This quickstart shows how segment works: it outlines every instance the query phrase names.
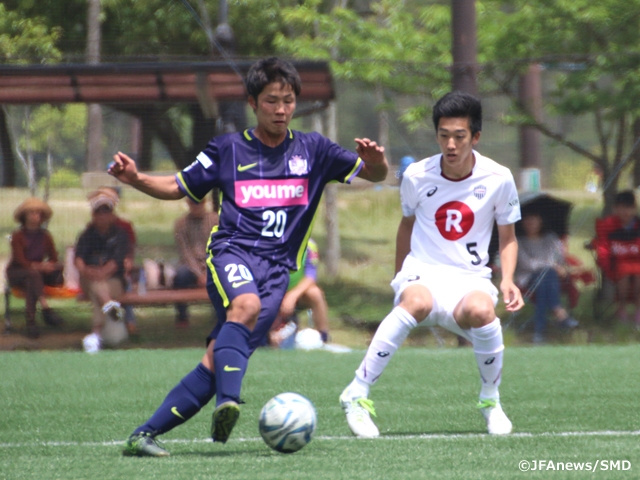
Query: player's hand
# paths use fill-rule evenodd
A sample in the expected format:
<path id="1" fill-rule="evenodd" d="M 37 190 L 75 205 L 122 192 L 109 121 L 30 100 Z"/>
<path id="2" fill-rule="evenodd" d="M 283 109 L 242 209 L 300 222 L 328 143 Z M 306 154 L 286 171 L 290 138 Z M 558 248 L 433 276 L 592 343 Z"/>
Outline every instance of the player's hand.
<path id="1" fill-rule="evenodd" d="M 137 180 L 138 174 L 137 167 L 134 160 L 122 152 L 119 152 L 114 155 L 114 161 L 109 166 L 107 171 L 111 175 L 115 177 L 122 182 L 126 184 L 132 184 Z"/>
<path id="2" fill-rule="evenodd" d="M 356 147 L 356 151 L 362 160 L 366 163 L 372 165 L 385 164 L 384 146 L 380 146 L 374 141 L 367 138 L 362 139 L 356 138 L 355 141 L 357 145 Z"/>
<path id="3" fill-rule="evenodd" d="M 519 288 L 512 282 L 507 282 L 503 281 L 500 286 L 503 296 L 504 301 L 506 305 L 506 310 L 510 312 L 514 312 L 520 310 L 524 305 L 524 300 L 521 293 Z"/>

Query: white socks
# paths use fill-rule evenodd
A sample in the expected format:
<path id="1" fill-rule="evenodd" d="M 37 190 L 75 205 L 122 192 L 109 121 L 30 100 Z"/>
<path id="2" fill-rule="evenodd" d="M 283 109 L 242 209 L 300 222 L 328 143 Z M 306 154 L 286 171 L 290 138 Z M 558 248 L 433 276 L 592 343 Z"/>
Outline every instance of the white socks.
<path id="1" fill-rule="evenodd" d="M 494 321 L 480 328 L 471 328 L 470 333 L 481 379 L 481 384 L 480 399 L 492 399 L 499 400 L 499 395 L 498 388 L 500 384 L 502 370 L 504 345 L 500 321 L 497 317 Z"/>
<path id="2" fill-rule="evenodd" d="M 370 385 L 374 384 L 383 372 L 393 355 L 402 344 L 412 329 L 417 325 L 417 321 L 405 310 L 400 307 L 395 307 L 380 324 L 371 342 L 365 357 L 356 372 L 356 377 L 347 388 L 346 392 L 350 398 L 368 397 Z"/>
<path id="3" fill-rule="evenodd" d="M 356 372 L 355 378 L 345 390 L 345 394 L 350 398 L 368 397 L 370 388 L 378 379 L 397 350 L 405 340 L 412 329 L 417 325 L 417 321 L 405 310 L 400 307 L 395 307 L 383 321 L 378 328 L 363 360 Z M 471 328 L 469 332 L 477 362 L 481 379 L 480 399 L 490 399 L 499 400 L 499 387 L 501 380 L 504 347 L 501 324 L 499 319 L 495 317 L 494 321 L 480 328 Z"/>

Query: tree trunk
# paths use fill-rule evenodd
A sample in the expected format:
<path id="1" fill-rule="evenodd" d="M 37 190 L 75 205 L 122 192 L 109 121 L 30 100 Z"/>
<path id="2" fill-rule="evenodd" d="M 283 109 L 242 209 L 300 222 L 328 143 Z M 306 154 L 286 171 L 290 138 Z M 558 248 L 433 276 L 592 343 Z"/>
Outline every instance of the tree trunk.
<path id="1" fill-rule="evenodd" d="M 389 142 L 390 138 L 389 133 L 389 111 L 384 107 L 385 101 L 383 85 L 379 84 L 376 87 L 375 92 L 377 104 L 383 106 L 378 112 L 378 138 L 377 143 L 385 148 L 385 155 L 390 164 L 392 161 Z"/>
<path id="2" fill-rule="evenodd" d="M 541 76 L 541 65 L 531 64 L 526 74 L 521 75 L 519 81 L 519 99 L 523 106 L 527 109 L 527 113 L 538 122 L 542 122 L 542 99 Z M 521 168 L 541 168 L 541 156 L 540 141 L 541 135 L 538 129 L 529 125 L 519 126 Z"/>
<path id="3" fill-rule="evenodd" d="M 640 148 L 636 148 L 636 149 L 632 156 L 633 160 L 633 188 L 635 189 L 640 186 Z M 636 118 L 633 123 L 632 130 L 632 141 L 634 145 L 640 138 L 640 118 Z"/>
<path id="4" fill-rule="evenodd" d="M 101 104 L 90 104 L 86 106 L 88 110 L 87 123 L 87 147 L 86 151 L 87 169 L 88 171 L 93 172 L 102 170 L 103 165 L 102 152 L 102 133 L 103 129 Z"/>
<path id="5" fill-rule="evenodd" d="M 217 119 L 215 118 L 207 118 L 198 103 L 191 106 L 191 115 L 193 120 L 192 141 L 192 146 L 188 155 L 189 157 L 189 163 L 205 148 L 210 140 L 215 134 Z"/>
<path id="6" fill-rule="evenodd" d="M 3 106 L 0 106 L 0 147 L 2 158 L 2 181 L 1 185 L 4 187 L 16 187 L 16 177 L 15 158 L 10 135 L 5 110 Z"/>
<path id="7" fill-rule="evenodd" d="M 453 89 L 463 91 L 475 95 L 477 91 L 476 73 L 477 69 L 477 58 L 476 19 L 475 0 L 452 0 L 451 6 L 452 18 L 452 55 L 453 59 L 452 78 Z"/>
<path id="8" fill-rule="evenodd" d="M 325 188 L 324 194 L 325 200 L 325 224 L 327 240 L 327 244 L 325 258 L 325 263 L 328 275 L 335 278 L 338 274 L 341 255 L 340 235 L 338 213 L 337 188 L 337 184 L 328 184 Z M 326 112 L 327 137 L 334 142 L 337 141 L 337 123 L 336 106 L 335 101 L 331 101 Z"/>
<path id="9" fill-rule="evenodd" d="M 102 109 L 100 104 L 88 104 L 87 129 L 87 147 L 86 151 L 87 171 L 98 171 L 103 169 L 102 134 L 103 130 Z M 88 64 L 96 64 L 100 63 L 100 48 L 101 36 L 100 15 L 101 5 L 100 0 L 88 0 L 87 25 L 87 43 L 86 56 Z"/>

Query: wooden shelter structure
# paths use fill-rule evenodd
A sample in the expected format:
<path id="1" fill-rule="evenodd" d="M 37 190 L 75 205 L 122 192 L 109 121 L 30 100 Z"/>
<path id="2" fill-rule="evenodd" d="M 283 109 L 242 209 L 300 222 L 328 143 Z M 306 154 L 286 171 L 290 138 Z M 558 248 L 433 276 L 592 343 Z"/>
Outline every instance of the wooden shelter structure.
<path id="1" fill-rule="evenodd" d="M 235 70 L 228 62 L 212 61 L 211 62 L 123 63 L 45 65 L 0 65 L 0 104 L 13 104 L 70 103 L 74 102 L 115 104 L 132 103 L 136 104 L 155 102 L 192 103 L 210 100 L 225 101 L 242 101 L 247 99 L 243 81 L 238 72 L 244 75 L 253 62 L 240 60 L 234 64 Z M 302 81 L 300 100 L 327 101 L 334 98 L 332 79 L 326 62 L 294 62 Z"/>
<path id="2" fill-rule="evenodd" d="M 165 146 L 178 167 L 186 166 L 197 152 L 213 135 L 221 132 L 216 130 L 216 120 L 235 109 L 238 116 L 244 116 L 244 103 L 247 97 L 243 77 L 255 60 L 234 60 L 233 65 L 225 61 L 76 64 L 38 65 L 0 65 L 0 104 L 24 105 L 37 104 L 96 103 L 106 105 L 137 117 L 141 120 L 141 150 L 138 161 L 143 169 L 151 165 L 151 138 L 156 136 Z M 300 75 L 302 84 L 297 115 L 323 110 L 335 96 L 331 74 L 327 62 L 293 61 Z M 190 149 L 181 144 L 180 137 L 164 114 L 173 104 L 189 104 L 193 120 L 192 143 L 195 147 Z M 15 186 L 15 161 L 4 111 L 0 108 L 0 151 L 2 155 L 3 186 Z M 245 128 L 241 121 L 237 129 Z"/>

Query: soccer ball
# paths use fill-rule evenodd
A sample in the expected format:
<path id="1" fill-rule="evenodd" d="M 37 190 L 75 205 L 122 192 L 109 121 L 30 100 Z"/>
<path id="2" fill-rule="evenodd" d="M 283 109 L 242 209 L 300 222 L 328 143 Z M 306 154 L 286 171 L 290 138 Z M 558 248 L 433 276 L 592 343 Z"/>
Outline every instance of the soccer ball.
<path id="1" fill-rule="evenodd" d="M 307 328 L 300 331 L 298 331 L 295 337 L 295 348 L 305 350 L 310 350 L 321 349 L 323 346 L 323 342 L 320 333 L 316 329 Z"/>
<path id="2" fill-rule="evenodd" d="M 259 421 L 259 431 L 266 444 L 281 453 L 292 453 L 298 451 L 310 442 L 314 433 L 316 425 L 316 412 L 312 403 L 304 397 L 296 393 L 287 392 L 279 394 L 268 401 L 261 410 Z"/>

